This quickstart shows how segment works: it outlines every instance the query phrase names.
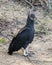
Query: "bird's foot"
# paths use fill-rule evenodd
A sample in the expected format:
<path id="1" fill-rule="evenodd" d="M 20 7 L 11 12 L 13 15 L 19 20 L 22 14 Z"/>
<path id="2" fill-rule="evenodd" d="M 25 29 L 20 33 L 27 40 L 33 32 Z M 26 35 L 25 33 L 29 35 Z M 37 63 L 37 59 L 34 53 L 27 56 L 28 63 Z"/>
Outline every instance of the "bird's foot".
<path id="1" fill-rule="evenodd" d="M 27 51 L 25 54 L 24 52 L 24 56 L 27 57 L 28 55 Z"/>
<path id="2" fill-rule="evenodd" d="M 35 54 L 31 51 L 29 51 L 28 54 L 29 57 L 31 57 Z"/>

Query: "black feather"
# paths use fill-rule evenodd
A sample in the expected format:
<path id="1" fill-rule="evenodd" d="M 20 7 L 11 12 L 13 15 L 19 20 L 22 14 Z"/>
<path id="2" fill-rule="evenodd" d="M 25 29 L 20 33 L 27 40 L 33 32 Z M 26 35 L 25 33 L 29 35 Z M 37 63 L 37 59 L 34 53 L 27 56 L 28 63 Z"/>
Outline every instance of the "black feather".
<path id="1" fill-rule="evenodd" d="M 15 51 L 17 51 L 23 47 L 25 49 L 28 45 L 29 44 L 31 43 L 34 37 L 34 14 L 32 14 L 29 16 L 28 14 L 27 23 L 25 26 L 25 27 L 22 28 L 16 36 L 16 38 L 15 36 L 9 46 L 8 52 L 10 55 Z"/>

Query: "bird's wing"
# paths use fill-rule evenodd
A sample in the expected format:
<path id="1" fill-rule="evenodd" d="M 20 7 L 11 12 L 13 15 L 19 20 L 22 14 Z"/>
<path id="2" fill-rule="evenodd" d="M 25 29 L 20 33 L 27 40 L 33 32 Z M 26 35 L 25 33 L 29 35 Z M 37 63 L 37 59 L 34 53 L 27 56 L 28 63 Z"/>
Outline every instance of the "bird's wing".
<path id="1" fill-rule="evenodd" d="M 25 27 L 21 29 L 17 35 L 18 40 L 21 41 L 27 41 L 29 37 L 30 33 L 29 28 Z"/>
<path id="2" fill-rule="evenodd" d="M 27 29 L 27 27 L 23 27 L 18 33 L 18 34 L 22 32 Z"/>

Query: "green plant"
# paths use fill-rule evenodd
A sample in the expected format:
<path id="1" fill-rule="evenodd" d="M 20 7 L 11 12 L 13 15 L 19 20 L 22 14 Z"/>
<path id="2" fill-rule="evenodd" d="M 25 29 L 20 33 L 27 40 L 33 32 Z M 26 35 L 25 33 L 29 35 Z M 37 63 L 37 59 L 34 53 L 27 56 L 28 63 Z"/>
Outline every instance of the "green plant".
<path id="1" fill-rule="evenodd" d="M 3 38 L 0 38 L 0 43 L 5 43 L 7 41 Z"/>

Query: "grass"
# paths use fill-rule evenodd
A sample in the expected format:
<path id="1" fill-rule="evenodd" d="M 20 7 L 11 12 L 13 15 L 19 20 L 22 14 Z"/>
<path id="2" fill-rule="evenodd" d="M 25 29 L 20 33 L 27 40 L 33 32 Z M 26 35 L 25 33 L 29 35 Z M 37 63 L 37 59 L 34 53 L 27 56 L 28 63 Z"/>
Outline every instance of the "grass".
<path id="1" fill-rule="evenodd" d="M 45 33 L 47 36 L 50 32 L 49 31 L 50 26 L 49 28 L 49 24 L 51 24 L 52 23 L 52 19 L 49 18 L 49 16 L 46 16 L 45 18 L 38 20 L 40 21 L 38 25 L 36 26 L 35 31 L 38 33 Z"/>
<path id="2" fill-rule="evenodd" d="M 7 41 L 3 38 L 0 38 L 0 43 L 5 43 Z"/>

